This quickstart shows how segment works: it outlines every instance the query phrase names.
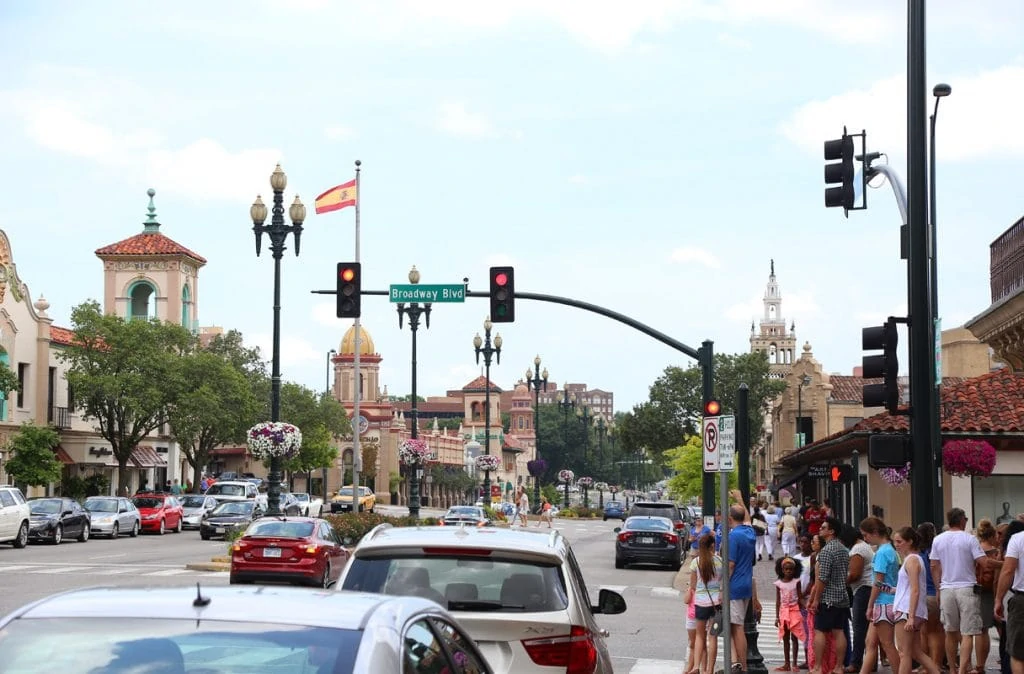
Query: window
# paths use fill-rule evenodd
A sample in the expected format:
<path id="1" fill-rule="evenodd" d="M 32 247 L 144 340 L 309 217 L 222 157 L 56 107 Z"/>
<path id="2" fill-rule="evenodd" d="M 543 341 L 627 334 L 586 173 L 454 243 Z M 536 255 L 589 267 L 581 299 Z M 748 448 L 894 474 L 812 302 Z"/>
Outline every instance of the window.
<path id="1" fill-rule="evenodd" d="M 440 672 L 447 669 L 448 662 L 441 646 L 426 620 L 422 619 L 410 626 L 403 638 L 403 672 L 407 674 L 419 674 L 425 672 Z"/>
<path id="2" fill-rule="evenodd" d="M 454 670 L 467 674 L 479 674 L 487 669 L 469 644 L 473 643 L 470 639 L 462 634 L 455 626 L 439 618 L 433 618 L 431 621 L 445 648 L 450 654 L 455 665 L 461 669 Z"/>
<path id="3" fill-rule="evenodd" d="M 128 295 L 128 304 L 127 319 L 147 319 L 156 317 L 155 305 L 156 303 L 156 294 L 155 287 L 147 281 L 138 281 L 129 288 Z"/>
<path id="4" fill-rule="evenodd" d="M 191 309 L 191 293 L 188 285 L 187 284 L 182 288 L 181 315 L 181 325 L 191 330 L 191 323 L 190 319 Z"/>
<path id="5" fill-rule="evenodd" d="M 29 363 L 18 363 L 18 375 L 19 389 L 16 398 L 16 406 L 19 408 L 24 408 L 25 392 L 28 375 Z"/>

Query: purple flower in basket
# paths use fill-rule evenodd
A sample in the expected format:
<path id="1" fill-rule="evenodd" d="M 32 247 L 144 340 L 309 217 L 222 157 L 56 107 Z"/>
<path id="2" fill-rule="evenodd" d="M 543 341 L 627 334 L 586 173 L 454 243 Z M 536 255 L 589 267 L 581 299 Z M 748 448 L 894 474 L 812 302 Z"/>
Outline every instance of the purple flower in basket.
<path id="1" fill-rule="evenodd" d="M 527 462 L 527 468 L 530 475 L 534 477 L 540 477 L 544 475 L 548 467 L 548 463 L 543 459 L 536 459 Z"/>
<path id="2" fill-rule="evenodd" d="M 880 477 L 888 484 L 892 486 L 900 486 L 904 485 L 908 482 L 911 465 L 908 461 L 902 468 L 883 468 L 879 470 Z"/>

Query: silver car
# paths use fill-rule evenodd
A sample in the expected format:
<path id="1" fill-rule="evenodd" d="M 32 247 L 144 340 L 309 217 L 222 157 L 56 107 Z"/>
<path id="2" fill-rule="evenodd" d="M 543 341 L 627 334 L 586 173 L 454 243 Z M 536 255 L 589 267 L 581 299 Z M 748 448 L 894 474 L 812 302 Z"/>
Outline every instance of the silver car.
<path id="1" fill-rule="evenodd" d="M 608 634 L 596 623 L 595 614 L 618 614 L 626 610 L 626 602 L 618 592 L 601 588 L 597 604 L 592 604 L 580 569 L 568 541 L 556 530 L 518 530 L 477 526 L 397 527 L 382 523 L 370 531 L 356 547 L 337 585 L 342 591 L 365 591 L 428 598 L 447 608 L 466 629 L 496 672 L 521 674 L 566 672 L 567 662 L 589 673 L 612 674 L 613 666 L 604 638 Z"/>
<path id="2" fill-rule="evenodd" d="M 187 494 L 180 497 L 184 515 L 183 520 L 183 528 L 190 529 L 199 529 L 203 517 L 211 512 L 217 507 L 218 503 L 217 499 L 213 497 L 200 494 Z"/>
<path id="3" fill-rule="evenodd" d="M 178 588 L 88 588 L 57 594 L 22 608 L 0 620 L 0 663 L 5 674 L 127 672 L 178 674 L 202 671 L 223 674 L 333 674 L 397 672 L 460 672 L 466 674 L 492 674 L 492 669 L 452 615 L 431 602 L 417 598 L 396 598 L 377 594 L 320 592 L 288 587 L 191 586 Z"/>
<path id="4" fill-rule="evenodd" d="M 86 499 L 83 506 L 89 513 L 92 536 L 108 536 L 115 539 L 121 534 L 127 534 L 132 537 L 136 537 L 140 533 L 141 523 L 141 517 L 139 511 L 129 498 L 106 496 L 93 496 Z"/>

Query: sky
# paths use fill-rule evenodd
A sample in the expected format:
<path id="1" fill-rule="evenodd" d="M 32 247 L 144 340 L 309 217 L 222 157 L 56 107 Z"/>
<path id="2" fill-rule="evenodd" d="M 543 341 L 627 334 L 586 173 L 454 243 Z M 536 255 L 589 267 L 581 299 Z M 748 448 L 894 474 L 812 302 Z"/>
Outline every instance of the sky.
<path id="1" fill-rule="evenodd" d="M 906 269 L 899 257 L 899 214 L 888 184 L 868 192 L 868 210 L 849 213 L 823 207 L 822 142 L 866 129 L 869 149 L 882 152 L 906 180 L 906 4 L 895 0 L 647 0 L 625 4 L 608 0 L 378 0 L 363 2 L 317 0 L 90 4 L 0 1 L 0 148 L 0 228 L 9 235 L 18 271 L 34 298 L 45 294 L 57 325 L 69 326 L 72 306 L 102 295 L 102 265 L 93 251 L 141 231 L 152 186 L 162 233 L 208 258 L 199 278 L 199 324 L 237 330 L 271 357 L 273 259 L 256 254 L 248 208 L 257 194 L 270 201 L 269 175 L 279 161 L 288 175 L 287 202 L 299 195 L 309 208 L 298 258 L 290 247 L 282 263 L 282 367 L 284 379 L 323 389 L 327 355 L 350 325 L 334 316 L 334 298 L 309 291 L 334 288 L 335 263 L 354 259 L 354 209 L 314 216 L 314 196 L 354 177 L 354 160 L 362 160 L 361 253 L 365 290 L 403 283 L 414 264 L 424 283 L 461 283 L 486 291 L 489 265 L 512 264 L 518 290 L 572 297 L 622 312 L 695 348 L 710 338 L 719 353 L 747 352 L 751 321 L 760 319 L 770 260 L 774 259 L 786 318 L 828 372 L 850 373 L 861 360 L 861 328 L 906 313 Z M 939 303 L 944 329 L 961 324 L 989 306 L 989 244 L 1021 216 L 1020 181 L 1024 142 L 1018 123 L 1024 100 L 1024 4 L 1016 0 L 928 2 L 928 88 L 945 81 L 953 92 L 940 106 L 937 128 Z M 691 364 L 684 355 L 620 323 L 564 306 L 519 300 L 514 323 L 496 325 L 504 346 L 491 378 L 503 388 L 513 385 L 539 354 L 553 381 L 583 382 L 614 392 L 621 411 L 641 402 L 666 366 Z M 485 298 L 437 305 L 418 335 L 418 394 L 441 395 L 481 374 L 471 344 L 489 309 Z M 393 396 L 410 393 L 411 336 L 385 297 L 365 297 L 362 321 L 383 358 L 380 378 Z"/>

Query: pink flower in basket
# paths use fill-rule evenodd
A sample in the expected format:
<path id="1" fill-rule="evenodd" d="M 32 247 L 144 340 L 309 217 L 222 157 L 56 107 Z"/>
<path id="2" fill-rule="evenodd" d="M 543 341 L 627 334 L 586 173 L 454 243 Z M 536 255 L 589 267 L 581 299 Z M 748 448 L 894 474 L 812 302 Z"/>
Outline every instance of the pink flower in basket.
<path id="1" fill-rule="evenodd" d="M 575 477 L 574 472 L 568 469 L 564 469 L 559 471 L 558 476 L 559 481 L 567 484 L 571 483 Z"/>
<path id="2" fill-rule="evenodd" d="M 911 465 L 908 461 L 902 468 L 885 468 L 879 469 L 880 477 L 888 484 L 892 486 L 900 486 L 904 485 L 908 482 Z"/>
<path id="3" fill-rule="evenodd" d="M 986 477 L 990 476 L 996 464 L 996 450 L 989 442 L 981 440 L 964 439 L 947 441 L 943 446 L 942 460 L 943 468 L 952 475 Z"/>
<path id="4" fill-rule="evenodd" d="M 426 442 L 418 438 L 409 438 L 401 443 L 399 447 L 399 458 L 402 464 L 411 467 L 424 465 L 430 462 L 433 458 L 432 453 Z"/>

